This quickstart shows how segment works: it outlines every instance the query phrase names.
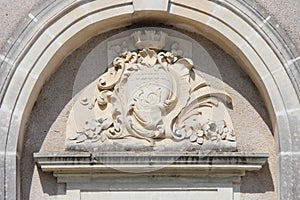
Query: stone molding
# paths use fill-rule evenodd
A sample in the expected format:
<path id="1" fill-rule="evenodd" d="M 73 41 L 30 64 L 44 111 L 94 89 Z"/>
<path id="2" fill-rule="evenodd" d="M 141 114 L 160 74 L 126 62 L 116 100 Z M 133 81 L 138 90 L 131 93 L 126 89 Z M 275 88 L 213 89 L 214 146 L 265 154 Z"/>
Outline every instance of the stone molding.
<path id="1" fill-rule="evenodd" d="M 94 176 L 98 174 L 98 176 L 107 175 L 128 174 L 126 175 L 139 175 L 147 174 L 169 176 L 174 175 L 213 176 L 244 176 L 246 171 L 256 171 L 261 169 L 266 162 L 268 157 L 268 153 L 239 153 L 235 152 L 229 153 L 193 153 L 189 152 L 173 153 L 169 152 L 159 153 L 147 152 L 137 153 L 133 152 L 95 153 L 73 153 L 59 153 L 55 154 L 49 153 L 34 153 L 34 160 L 44 172 L 53 172 L 54 176 L 61 177 L 73 176 L 77 174 L 83 177 L 86 176 Z"/>
<path id="2" fill-rule="evenodd" d="M 163 23 L 190 30 L 204 35 L 216 43 L 233 56 L 250 76 L 260 91 L 265 101 L 272 120 L 273 128 L 278 143 L 279 167 L 280 172 L 279 183 L 279 191 L 281 199 L 299 198 L 297 168 L 289 167 L 284 163 L 289 162 L 291 166 L 297 166 L 297 161 L 300 150 L 298 143 L 300 126 L 299 93 L 300 77 L 299 72 L 298 55 L 287 42 L 287 38 L 268 21 L 264 22 L 265 16 L 253 6 L 246 2 L 230 0 L 222 1 L 186 1 L 180 0 L 164 1 L 164 5 L 156 9 L 145 6 L 140 9 L 129 0 L 101 1 L 56 1 L 40 12 L 36 13 L 35 20 L 26 25 L 24 29 L 5 56 L 5 60 L 1 65 L 1 107 L 0 112 L 1 118 L 0 125 L 3 138 L 0 142 L 1 161 L 4 165 L 1 169 L 0 183 L 1 187 L 0 198 L 18 199 L 18 169 L 26 124 L 32 108 L 41 88 L 47 79 L 55 70 L 64 57 L 93 36 L 117 27 L 122 27 L 144 20 L 150 21 L 158 18 Z M 168 2 L 168 10 L 163 6 Z"/>
<path id="3" fill-rule="evenodd" d="M 108 51 L 108 63 L 112 63 L 117 56 L 121 56 L 123 52 L 130 51 L 134 51 L 138 49 L 151 48 L 151 40 L 145 41 L 138 41 L 142 39 L 139 37 L 147 37 L 144 32 L 148 32 L 148 34 L 152 34 L 155 32 L 161 32 L 154 27 L 151 27 L 151 29 L 146 29 L 143 31 L 138 31 L 134 32 L 129 36 L 119 38 L 108 41 L 107 45 Z M 162 48 L 161 49 L 165 51 L 169 51 L 177 56 L 181 56 L 189 58 L 192 58 L 192 54 L 193 48 L 192 42 L 169 34 L 165 33 L 164 37 L 166 37 L 161 41 L 155 41 L 155 45 L 159 44 Z M 148 37 L 152 37 L 150 35 Z"/>
<path id="4" fill-rule="evenodd" d="M 219 200 L 240 200 L 240 182 L 241 176 L 244 176 L 246 171 L 257 171 L 267 162 L 268 154 L 264 153 L 200 153 L 182 152 L 178 153 L 170 152 L 157 153 L 151 152 L 141 152 L 89 153 L 55 153 L 35 153 L 34 158 L 40 168 L 45 172 L 52 172 L 55 177 L 57 177 L 58 187 L 65 185 L 61 190 L 66 190 L 65 194 L 63 198 L 70 200 L 84 199 L 86 195 L 93 197 L 102 197 L 103 193 L 109 191 L 111 196 L 115 192 L 122 192 L 123 199 L 126 192 L 132 192 L 136 195 L 137 192 L 157 192 L 162 191 L 169 192 L 184 192 L 199 191 L 203 191 L 197 195 L 205 194 L 205 191 L 215 191 L 213 197 Z"/>
<path id="5" fill-rule="evenodd" d="M 226 107 L 232 101 L 230 95 L 223 91 L 217 90 L 210 86 L 195 68 L 191 59 L 176 55 L 175 53 L 160 51 L 163 46 L 160 41 L 165 39 L 166 33 L 161 32 L 156 35 L 158 39 L 155 43 L 147 39 L 143 40 L 138 39 L 138 43 L 147 43 L 150 49 L 144 49 L 137 51 L 125 52 L 115 58 L 113 64 L 106 72 L 84 89 L 71 109 L 66 128 L 66 149 L 71 150 L 95 152 L 96 151 L 116 151 L 138 150 L 142 151 L 149 150 L 160 151 L 184 149 L 196 150 L 236 151 L 236 137 L 232 122 Z M 155 38 L 153 33 L 150 38 Z"/>

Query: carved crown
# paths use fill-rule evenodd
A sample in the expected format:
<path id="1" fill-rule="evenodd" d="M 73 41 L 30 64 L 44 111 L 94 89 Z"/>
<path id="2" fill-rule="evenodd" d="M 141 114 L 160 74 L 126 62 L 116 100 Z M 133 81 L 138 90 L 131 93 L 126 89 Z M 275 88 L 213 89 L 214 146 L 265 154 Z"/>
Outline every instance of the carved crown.
<path id="1" fill-rule="evenodd" d="M 133 33 L 131 35 L 135 41 L 135 47 L 137 47 L 139 49 L 147 49 L 145 48 L 153 49 L 157 49 L 159 50 L 164 48 L 168 34 L 161 31 L 157 32 L 154 30 L 145 30 L 145 32 L 137 31 Z"/>

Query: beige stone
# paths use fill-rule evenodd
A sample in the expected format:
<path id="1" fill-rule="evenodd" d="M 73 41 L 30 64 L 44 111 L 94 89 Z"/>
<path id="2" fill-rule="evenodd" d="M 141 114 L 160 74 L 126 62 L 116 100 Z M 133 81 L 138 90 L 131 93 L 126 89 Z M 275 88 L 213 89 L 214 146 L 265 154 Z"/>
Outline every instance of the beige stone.
<path id="1" fill-rule="evenodd" d="M 167 33 L 146 30 L 145 32 L 136 32 L 134 39 L 137 46 L 150 47 L 137 52 L 125 52 L 114 59 L 113 66 L 97 80 L 91 83 L 79 96 L 71 111 L 66 130 L 66 146 L 68 150 L 92 151 L 119 151 L 128 149 L 145 151 L 147 149 L 155 149 L 167 151 L 179 149 L 194 149 L 222 151 L 236 151 L 236 137 L 229 114 L 227 112 L 224 104 L 230 104 L 232 100 L 230 96 L 225 92 L 213 89 L 201 76 L 199 71 L 194 68 L 192 59 L 181 58 L 170 52 L 159 52 L 165 45 Z M 134 138 L 139 140 L 130 140 Z"/>
<path id="2" fill-rule="evenodd" d="M 34 102 L 43 84 L 56 68 L 62 55 L 58 56 L 58 49 L 53 50 L 51 46 L 47 46 L 56 35 L 50 34 L 65 32 L 67 40 L 54 42 L 55 45 L 66 44 L 64 53 L 65 56 L 90 38 L 94 34 L 130 24 L 133 20 L 145 19 L 151 14 L 178 26 L 184 24 L 184 27 L 193 27 L 192 29 L 200 32 L 206 29 L 213 34 L 212 39 L 218 44 L 226 46 L 227 40 L 224 45 L 217 34 L 225 34 L 222 29 L 213 31 L 209 24 L 202 23 L 212 18 L 203 13 L 197 14 L 200 9 L 188 10 L 195 7 L 193 2 L 182 2 L 187 6 L 183 9 L 180 4 L 169 2 L 171 11 L 175 11 L 175 4 L 178 11 L 186 11 L 181 13 L 174 13 L 170 15 L 162 15 L 160 11 L 156 12 L 150 9 L 151 3 L 144 4 L 149 6 L 143 13 L 141 9 L 132 15 L 134 6 L 129 2 L 118 1 L 117 6 L 112 3 L 112 7 L 107 7 L 103 10 L 100 9 L 98 14 L 94 14 L 95 18 L 90 18 L 74 24 L 68 29 L 63 31 L 64 25 L 51 32 L 47 31 L 54 18 L 58 13 L 63 18 L 73 7 L 82 6 L 80 1 L 72 2 L 67 0 L 54 5 L 43 18 L 37 14 L 30 17 L 36 26 L 29 25 L 26 31 L 22 32 L 21 41 L 17 42 L 7 58 L 15 62 L 4 74 L 6 82 L 4 88 L 1 92 L 4 96 L 1 107 L 1 113 L 5 113 L 9 110 L 12 114 L 0 122 L 3 126 L 1 130 L 5 130 L 3 140 L 9 141 L 3 149 L 9 150 L 3 154 L 6 160 L 12 159 L 7 155 L 17 155 L 23 152 L 16 145 L 21 145 L 26 123 Z M 246 64 L 264 62 L 263 69 L 269 72 L 262 76 L 256 73 L 263 65 L 248 65 L 243 68 L 249 70 L 250 74 L 262 93 L 271 115 L 275 134 L 278 139 L 279 151 L 290 153 L 293 145 L 291 135 L 285 131 L 295 133 L 298 129 L 292 115 L 287 114 L 286 107 L 290 110 L 297 109 L 299 104 L 298 96 L 297 77 L 293 78 L 295 71 L 291 71 L 283 64 L 296 59 L 291 52 L 291 47 L 285 47 L 285 39 L 280 40 L 283 48 L 281 52 L 276 51 L 272 42 L 278 37 L 285 38 L 280 33 L 274 32 L 270 26 L 260 26 L 268 31 L 264 32 L 257 28 L 257 18 L 250 17 L 256 14 L 251 11 L 251 7 L 247 7 L 247 3 L 243 5 L 227 2 L 221 2 L 225 9 L 234 7 L 238 17 L 231 18 L 229 12 L 224 13 L 222 20 L 228 24 L 227 28 L 235 27 L 234 31 L 248 35 L 243 30 L 248 30 L 249 26 L 256 27 L 256 31 L 262 33 L 246 39 L 240 45 L 248 43 L 253 49 L 236 47 L 239 50 L 237 56 L 244 59 Z M 1 176 L 1 181 L 5 187 L 0 193 L 2 196 L 15 198 L 18 185 L 16 176 L 18 168 L 14 161 L 9 166 L 7 161 L 1 172 L 2 174 L 6 168 L 5 177 Z M 294 186 L 280 181 L 280 189 L 283 199 L 290 199 L 286 195 L 292 193 L 287 191 L 298 191 Z M 36 73 L 30 75 L 37 62 L 43 63 L 45 75 Z M 94 31 L 89 32 L 82 22 L 91 24 L 95 22 L 93 27 Z M 46 60 L 39 56 L 48 51 L 48 47 L 50 52 Z M 49 58 L 57 59 L 56 65 L 50 65 Z M 286 74 L 282 76 L 275 75 L 276 70 Z M 204 1 L 203 7 L 209 7 L 210 2 Z M 229 46 L 234 53 L 234 40 Z M 212 16 L 217 17 L 217 12 L 209 11 Z M 291 63 L 291 69 L 297 69 L 296 64 Z M 12 77 L 7 76 L 9 70 L 13 72 Z M 159 9 L 165 13 L 165 7 L 160 6 Z M 280 169 L 284 169 L 284 163 L 280 162 Z M 264 41 L 260 47 L 256 41 Z M 286 87 L 291 91 L 285 92 Z M 244 12 L 250 15 L 245 17 Z M 3 183 L 5 178 L 7 184 Z M 295 193 L 294 198 L 299 195 Z M 105 15 L 105 19 L 100 17 Z M 292 175 L 288 172 L 287 176 Z"/>
<path id="3" fill-rule="evenodd" d="M 146 0 L 133 0 L 133 6 L 135 11 L 146 11 L 151 10 L 162 11 L 166 12 L 168 8 L 169 0 L 154 0 L 150 1 Z"/>

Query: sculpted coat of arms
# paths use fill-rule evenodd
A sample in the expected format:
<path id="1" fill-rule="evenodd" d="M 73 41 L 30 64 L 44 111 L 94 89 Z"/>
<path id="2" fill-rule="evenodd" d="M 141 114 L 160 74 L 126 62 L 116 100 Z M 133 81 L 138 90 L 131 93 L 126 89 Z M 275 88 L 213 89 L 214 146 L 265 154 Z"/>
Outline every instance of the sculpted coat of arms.
<path id="1" fill-rule="evenodd" d="M 178 149 L 182 150 L 207 149 L 234 151 L 236 147 L 236 138 L 231 119 L 226 109 L 226 104 L 231 103 L 231 97 L 226 93 L 212 88 L 194 67 L 191 59 L 185 58 L 171 51 L 162 51 L 163 44 L 168 34 L 162 32 L 146 31 L 145 33 L 135 32 L 133 37 L 139 50 L 135 51 L 128 51 L 115 58 L 112 66 L 98 79 L 92 83 L 80 94 L 71 111 L 68 121 L 66 147 L 71 150 L 96 151 L 102 151 L 137 150 L 141 151 L 152 150 L 171 150 Z"/>

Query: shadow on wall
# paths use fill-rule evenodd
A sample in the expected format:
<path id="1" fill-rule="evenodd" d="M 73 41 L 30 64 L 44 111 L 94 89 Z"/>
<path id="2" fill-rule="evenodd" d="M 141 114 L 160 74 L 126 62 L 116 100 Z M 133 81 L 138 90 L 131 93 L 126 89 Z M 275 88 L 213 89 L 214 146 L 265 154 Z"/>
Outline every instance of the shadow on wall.
<path id="1" fill-rule="evenodd" d="M 273 183 L 274 180 L 272 178 L 269 166 L 269 165 L 268 161 L 262 168 L 262 169 L 256 172 L 246 172 L 246 176 L 242 177 L 242 182 L 246 183 L 248 184 L 241 184 L 241 193 L 264 193 L 268 191 L 274 191 L 275 189 Z"/>
<path id="2" fill-rule="evenodd" d="M 33 153 L 38 152 L 46 146 L 47 151 L 54 143 L 55 149 L 64 149 L 64 144 L 65 136 L 64 132 L 65 128 L 65 123 L 58 123 L 58 127 L 53 130 L 52 127 L 55 121 L 60 120 L 66 122 L 69 110 L 65 108 L 70 104 L 74 94 L 74 84 L 77 75 L 82 63 L 88 55 L 98 44 L 109 36 L 125 30 L 119 29 L 93 38 L 65 59 L 63 63 L 51 77 L 44 86 L 32 111 L 25 137 L 24 148 L 21 163 L 21 199 L 27 200 L 32 199 L 47 199 L 46 196 L 58 194 L 56 179 L 50 174 L 39 171 L 35 172 L 35 166 L 33 159 Z M 215 61 L 217 66 L 223 66 L 226 61 L 225 66 L 233 66 L 234 69 L 225 69 L 220 68 L 220 72 L 225 83 L 229 85 L 247 99 L 261 116 L 270 129 L 270 122 L 266 110 L 262 109 L 263 103 L 260 98 L 255 98 L 261 95 L 256 91 L 246 91 L 240 82 L 231 83 L 233 79 L 237 79 L 242 82 L 252 83 L 246 73 L 242 71 L 231 57 L 210 41 L 202 37 L 181 31 L 197 40 L 210 54 Z M 263 193 L 267 191 L 274 191 L 273 181 L 268 165 L 265 165 L 262 170 L 256 173 L 247 173 L 246 182 L 253 184 L 250 192 L 249 187 L 243 187 L 243 183 L 241 189 L 243 193 Z M 87 78 L 91 82 L 86 82 L 77 89 L 76 93 L 98 77 L 101 73 L 97 74 L 92 74 Z M 51 144 L 44 144 L 48 137 L 51 137 Z M 91 61 L 90 65 L 97 65 L 97 62 Z M 42 188 L 40 189 L 38 183 L 40 183 Z M 257 185 L 257 181 L 261 183 Z M 130 27 L 135 28 L 140 26 Z M 33 176 L 34 173 L 38 175 Z"/>
<path id="3" fill-rule="evenodd" d="M 77 70 L 77 62 L 80 62 L 81 58 L 71 55 L 70 58 L 74 58 L 64 62 L 60 68 L 54 73 L 44 86 L 33 108 L 26 133 L 24 147 L 21 162 L 21 199 L 27 200 L 32 199 L 37 199 L 37 195 L 42 195 L 37 186 L 31 185 L 36 183 L 37 181 L 41 183 L 43 188 L 43 192 L 53 196 L 57 193 L 56 180 L 52 175 L 53 174 L 39 172 L 38 177 L 33 175 L 35 168 L 35 164 L 33 158 L 33 153 L 39 152 L 46 137 L 49 132 L 51 126 L 58 117 L 65 106 L 72 98 L 72 86 Z M 65 63 L 69 63 L 69 65 Z"/>
<path id="4" fill-rule="evenodd" d="M 112 33 L 110 32 L 93 38 L 66 58 L 61 65 L 45 84 L 37 100 L 31 113 L 24 141 L 24 147 L 21 162 L 21 199 L 25 200 L 40 199 L 48 199 L 41 195 L 57 195 L 57 189 L 56 180 L 52 174 L 44 173 L 39 170 L 38 173 L 35 172 L 35 164 L 33 158 L 33 153 L 38 152 L 44 147 L 44 142 L 49 136 L 52 138 L 50 146 L 54 144 L 56 149 L 64 149 L 64 144 L 65 136 L 64 132 L 65 128 L 65 123 L 53 130 L 51 127 L 56 120 L 63 120 L 68 116 L 68 112 L 63 112 L 66 105 L 70 104 L 74 94 L 74 90 L 73 86 L 82 63 L 89 53 L 103 40 L 107 39 Z M 101 73 L 97 74 L 90 74 L 91 77 L 86 77 L 91 81 L 95 80 Z M 87 82 L 82 85 L 79 85 L 75 93 L 89 84 L 89 82 Z M 37 183 L 40 183 L 43 191 L 40 191 L 39 187 Z M 122 30 L 115 30 L 112 34 L 114 34 Z M 35 177 L 33 173 L 38 174 Z M 98 63 L 90 63 L 94 65 Z"/>

